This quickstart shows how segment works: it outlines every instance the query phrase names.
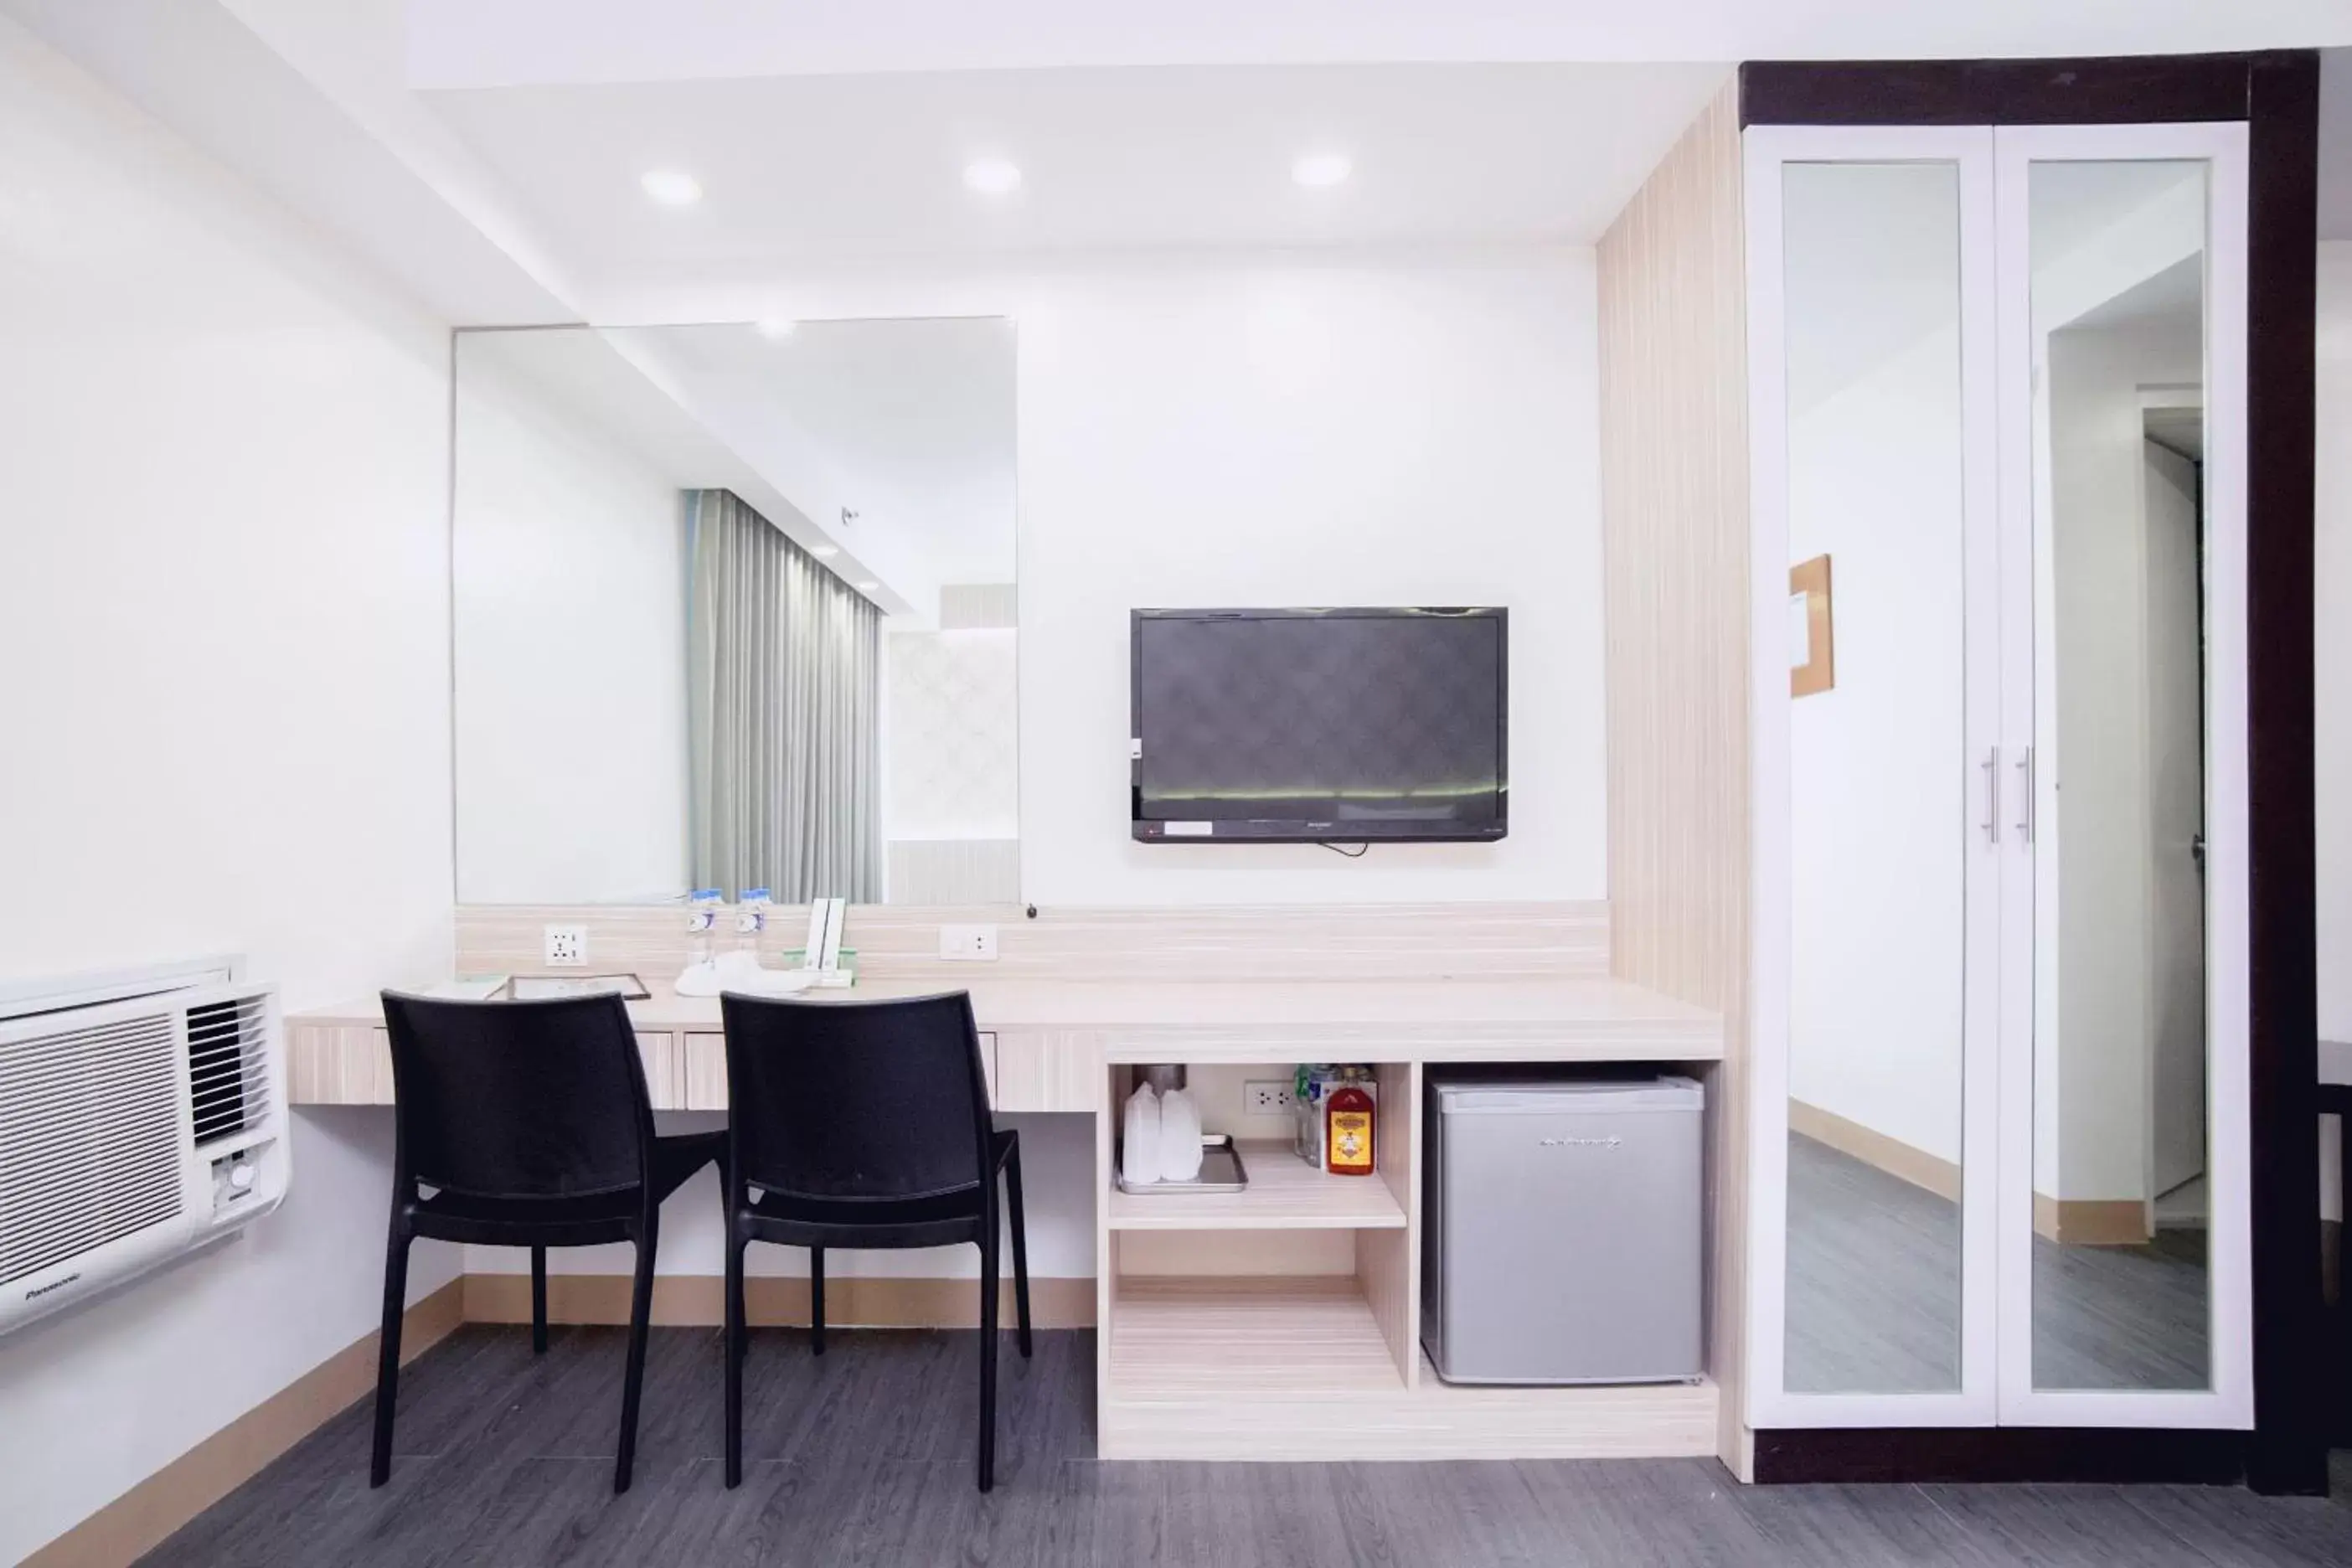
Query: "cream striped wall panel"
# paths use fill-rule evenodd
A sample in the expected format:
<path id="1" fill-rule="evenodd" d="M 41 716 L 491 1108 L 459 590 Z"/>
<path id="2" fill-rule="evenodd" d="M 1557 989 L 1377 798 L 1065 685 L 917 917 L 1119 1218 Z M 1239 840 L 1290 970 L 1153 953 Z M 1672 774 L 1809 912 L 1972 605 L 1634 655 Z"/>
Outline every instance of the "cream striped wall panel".
<path id="1" fill-rule="evenodd" d="M 877 980 L 936 980 L 954 985 L 1019 980 L 1408 980 L 1421 978 L 1544 979 L 1609 973 L 1610 907 L 1602 901 L 1538 903 L 1042 909 L 1033 921 L 1019 905 L 933 906 L 858 905 L 849 910 L 847 944 L 858 950 L 861 972 Z M 636 970 L 652 979 L 674 976 L 687 961 L 685 914 L 679 906 L 459 906 L 457 917 L 457 967 L 460 973 L 541 973 L 546 924 L 587 926 L 591 971 Z M 999 927 L 999 960 L 987 965 L 944 962 L 937 957 L 940 925 L 992 922 Z M 763 955 L 772 964 L 803 940 L 806 909 L 788 906 L 774 911 Z"/>
<path id="2" fill-rule="evenodd" d="M 1748 489 L 1742 163 L 1735 81 L 1703 111 L 1606 234 L 1599 248 L 1611 932 L 1613 973 L 1722 1016 L 1725 1058 L 1708 1076 L 1711 1195 L 1711 1366 L 1722 1391 L 1720 1454 L 1737 1470 L 1747 1455 L 1737 1360 L 1744 1324 L 1743 1259 L 1749 847 L 1748 686 Z"/>

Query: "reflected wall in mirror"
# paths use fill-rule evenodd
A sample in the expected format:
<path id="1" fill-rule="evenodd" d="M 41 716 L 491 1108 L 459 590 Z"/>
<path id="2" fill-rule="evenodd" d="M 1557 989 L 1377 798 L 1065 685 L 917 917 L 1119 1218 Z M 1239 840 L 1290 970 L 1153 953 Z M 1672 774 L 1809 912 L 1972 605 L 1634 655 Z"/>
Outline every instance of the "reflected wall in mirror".
<path id="1" fill-rule="evenodd" d="M 2035 368 L 2036 607 L 2033 1384 L 2044 1388 L 2204 1389 L 2210 1382 L 2206 1170 L 2202 427 L 2208 179 L 2202 162 L 2049 163 L 2031 165 L 2030 236 Z"/>
<path id="2" fill-rule="evenodd" d="M 652 902 L 711 887 L 731 900 L 761 887 L 780 904 L 832 895 L 868 903 L 1011 902 L 1019 900 L 1013 325 L 1000 318 L 463 331 L 457 340 L 452 545 L 457 894 L 467 903 Z"/>
<path id="3" fill-rule="evenodd" d="M 1951 163 L 1790 163 L 1783 183 L 1790 565 L 1826 555 L 1835 562 L 1835 684 L 1792 700 L 1790 713 L 1790 943 L 1784 1387 L 1808 1393 L 1949 1391 L 1960 1387 L 1962 1088 L 1966 801 L 1958 175 Z"/>

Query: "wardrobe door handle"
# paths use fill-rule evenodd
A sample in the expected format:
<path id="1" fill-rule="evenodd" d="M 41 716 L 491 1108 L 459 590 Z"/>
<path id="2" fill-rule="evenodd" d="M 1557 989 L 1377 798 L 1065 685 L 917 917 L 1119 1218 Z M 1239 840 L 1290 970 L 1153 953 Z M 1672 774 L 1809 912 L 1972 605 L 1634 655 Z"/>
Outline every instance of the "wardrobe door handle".
<path id="1" fill-rule="evenodd" d="M 2035 832 L 2035 798 L 2034 750 L 2029 744 L 2017 766 L 2021 773 L 2022 795 L 2021 816 L 2017 825 L 2023 842 L 2028 845 L 2033 844 Z"/>
<path id="2" fill-rule="evenodd" d="M 1986 800 L 1986 816 L 1982 826 L 1988 837 L 1989 844 L 1999 845 L 2000 836 L 2000 747 L 1990 748 L 1986 759 L 1980 765 L 1985 774 Z"/>

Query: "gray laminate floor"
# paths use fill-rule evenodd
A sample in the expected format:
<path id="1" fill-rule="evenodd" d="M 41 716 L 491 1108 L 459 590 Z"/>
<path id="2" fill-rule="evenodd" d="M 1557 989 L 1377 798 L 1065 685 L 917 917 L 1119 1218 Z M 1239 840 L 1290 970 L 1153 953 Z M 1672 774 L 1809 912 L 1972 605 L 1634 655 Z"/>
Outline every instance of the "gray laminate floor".
<path id="1" fill-rule="evenodd" d="M 1959 1205 L 1811 1139 L 1790 1135 L 1785 1373 L 1790 1388 L 1809 1392 L 1919 1392 L 1958 1387 L 1961 1247 Z M 2202 1230 L 2173 1228 L 2145 1247 L 2063 1247 L 2042 1238 L 2034 1243 L 2034 1377 L 2041 1388 L 2200 1389 L 2208 1384 L 2208 1289 Z"/>
<path id="2" fill-rule="evenodd" d="M 1007 1352 L 998 1489 L 984 1499 L 971 1486 L 974 1336 L 965 1333 L 837 1333 L 822 1361 L 790 1330 L 758 1334 L 749 1367 L 746 1484 L 731 1494 L 720 1486 L 719 1336 L 702 1329 L 655 1331 L 635 1488 L 618 1499 L 609 1489 L 622 1339 L 619 1330 L 559 1330 L 545 1358 L 531 1357 L 527 1330 L 469 1326 L 418 1360 L 405 1375 L 396 1470 L 384 1489 L 367 1488 L 368 1404 L 355 1405 L 150 1555 L 153 1568 L 419 1568 L 445 1564 L 704 1565 L 1158 1564 L 1237 1568 L 1340 1568 L 1345 1565 L 1790 1564 L 2345 1564 L 2352 1562 L 2352 1508 L 2316 1500 L 2266 1500 L 2232 1488 L 1737 1488 L 1712 1461 L 1291 1466 L 1097 1463 L 1091 1455 L 1092 1335 L 1041 1333 L 1033 1363 Z"/>

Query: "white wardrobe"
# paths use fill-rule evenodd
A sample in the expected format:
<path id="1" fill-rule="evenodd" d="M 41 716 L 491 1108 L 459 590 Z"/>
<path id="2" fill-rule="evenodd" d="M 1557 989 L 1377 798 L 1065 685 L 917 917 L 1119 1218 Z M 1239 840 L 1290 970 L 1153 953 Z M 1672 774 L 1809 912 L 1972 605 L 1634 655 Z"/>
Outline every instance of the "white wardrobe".
<path id="1" fill-rule="evenodd" d="M 2247 419 L 2248 125 L 2227 123 L 1934 128 L 1751 126 L 1743 132 L 1749 442 L 1750 1051 L 1747 1141 L 1747 1420 L 1751 1428 L 1999 1426 L 2249 1427 L 2253 1422 L 2248 1072 Z"/>

